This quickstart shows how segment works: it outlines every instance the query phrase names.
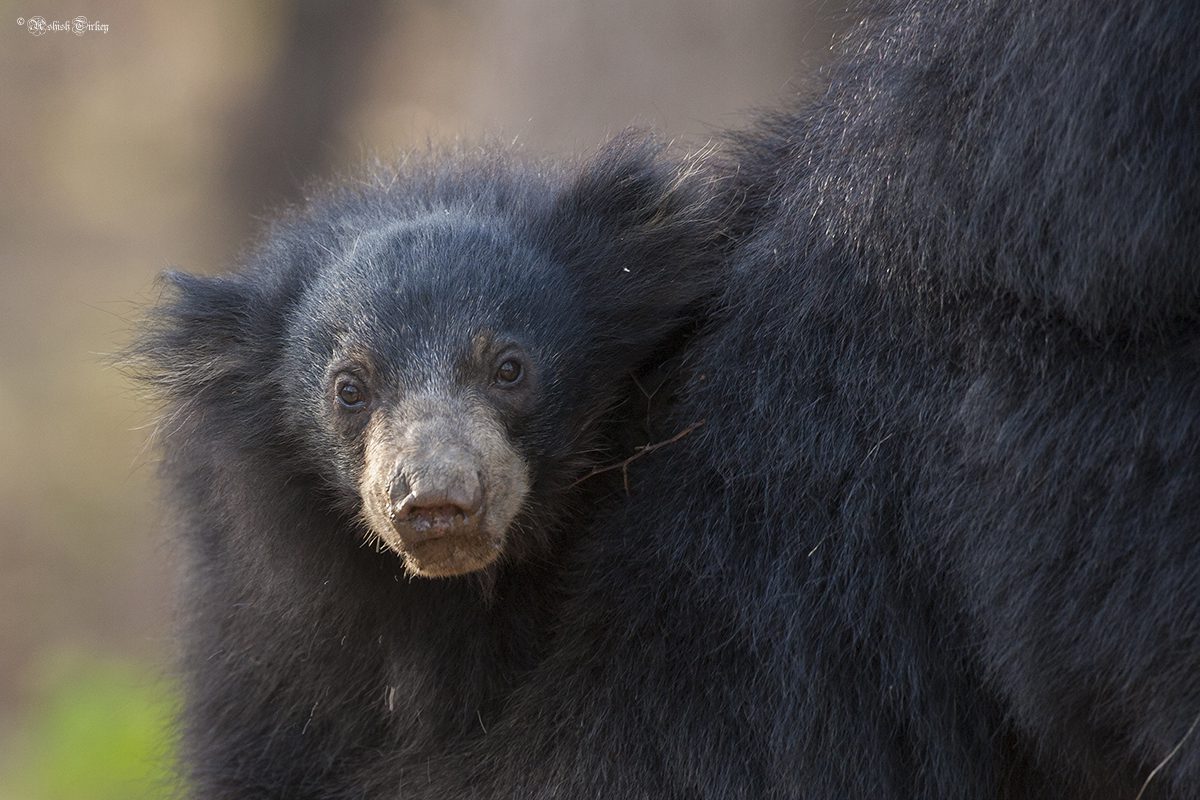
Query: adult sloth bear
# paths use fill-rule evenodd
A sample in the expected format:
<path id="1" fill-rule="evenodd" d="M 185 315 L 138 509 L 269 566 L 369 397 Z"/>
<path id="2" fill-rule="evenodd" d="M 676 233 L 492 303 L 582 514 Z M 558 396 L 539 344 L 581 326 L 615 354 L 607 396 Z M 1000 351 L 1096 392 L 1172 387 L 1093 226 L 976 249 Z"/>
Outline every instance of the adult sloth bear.
<path id="1" fill-rule="evenodd" d="M 193 758 L 205 797 L 378 798 L 1179 798 L 1200 796 L 1200 56 L 1200 7 L 1189 1 L 893 3 L 849 39 L 822 96 L 739 135 L 722 186 L 738 212 L 728 228 L 737 238 L 713 326 L 682 345 L 688 377 L 659 433 L 691 432 L 627 465 L 631 496 L 584 530 L 475 526 L 462 546 L 437 549 L 430 574 L 485 569 L 438 582 L 400 577 L 396 552 L 419 574 L 429 530 L 462 531 L 478 483 L 519 489 L 525 508 L 557 508 L 553 476 L 499 484 L 450 466 L 432 500 L 414 505 L 404 469 L 366 469 L 372 449 L 347 447 L 330 416 L 376 396 L 406 420 L 400 379 L 355 387 L 345 399 L 329 351 L 390 300 L 359 292 L 363 274 L 385 263 L 507 263 L 541 243 L 576 243 L 553 263 L 648 264 L 640 252 L 679 259 L 637 314 L 622 300 L 601 323 L 529 351 L 540 382 L 542 358 L 584 341 L 636 340 L 665 290 L 668 338 L 679 342 L 684 308 L 701 296 L 666 291 L 696 259 L 693 238 L 644 240 L 664 218 L 653 212 L 631 229 L 586 214 L 538 215 L 534 237 L 422 239 L 403 224 L 355 252 L 352 224 L 328 242 L 311 225 L 278 235 L 265 263 L 319 262 L 342 278 L 294 288 L 296 269 L 192 285 L 151 347 L 180 399 L 171 452 L 198 559 L 192 587 L 202 613 L 191 655 Z M 622 376 L 662 357 L 657 332 L 640 354 L 571 361 L 573 394 L 558 396 L 555 421 L 599 386 L 615 392 L 583 417 L 615 429 L 633 424 L 611 402 L 631 394 Z M 493 449 L 456 445 L 455 452 L 533 453 L 497 399 L 478 401 L 471 425 Z M 544 270 L 518 280 L 524 319 L 575 318 Z M 405 354 L 408 340 L 442 345 L 443 320 L 411 309 L 379 346 Z M 370 490 L 379 504 L 384 554 L 357 548 L 347 524 Z M 476 347 L 473 327 L 454 323 L 461 360 L 482 352 L 474 381 L 504 381 L 505 352 Z M 567 208 L 644 208 L 616 183 L 595 182 Z M 415 441 L 400 425 L 366 437 L 403 464 Z M 487 549 L 510 539 L 546 543 L 496 571 Z M 588 284 L 586 302 L 603 298 L 620 269 Z M 315 328 L 307 296 L 341 311 Z M 284 356 L 271 350 L 285 321 L 298 343 Z M 583 456 L 564 428 L 551 452 Z M 391 370 L 423 376 L 446 359 Z M 478 382 L 473 397 L 510 397 Z M 467 319 L 491 320 L 482 304 Z M 712 215 L 683 213 L 690 226 Z"/>

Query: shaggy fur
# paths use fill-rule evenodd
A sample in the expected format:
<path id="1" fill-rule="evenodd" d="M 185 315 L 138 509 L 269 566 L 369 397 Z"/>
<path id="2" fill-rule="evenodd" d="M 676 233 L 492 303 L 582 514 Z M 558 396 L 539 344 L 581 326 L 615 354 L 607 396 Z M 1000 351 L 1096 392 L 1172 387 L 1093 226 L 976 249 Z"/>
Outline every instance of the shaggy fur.
<path id="1" fill-rule="evenodd" d="M 704 428 L 632 465 L 633 498 L 580 542 L 553 646 L 476 741 L 420 770 L 384 774 L 373 796 L 511 798 L 1126 798 L 1200 798 L 1200 188 L 1200 6 L 1184 0 L 1069 2 L 894 3 L 850 38 L 823 95 L 738 135 L 728 173 L 742 210 L 720 326 L 689 346 L 697 364 L 675 412 L 676 428 L 706 418 Z"/>
<path id="2" fill-rule="evenodd" d="M 185 765 L 196 798 L 319 798 L 361 795 L 362 774 L 377 777 L 381 757 L 410 769 L 485 728 L 497 715 L 513 683 L 543 657 L 552 635 L 566 553 L 594 507 L 620 494 L 620 472 L 599 470 L 663 433 L 654 428 L 657 409 L 682 365 L 672 356 L 697 327 L 719 252 L 714 212 L 693 163 L 670 164 L 651 141 L 628 134 L 585 164 L 568 167 L 529 163 L 499 152 L 437 156 L 326 197 L 278 225 L 238 273 L 222 277 L 168 276 L 175 290 L 149 321 L 133 353 L 142 375 L 167 402 L 161 427 L 187 561 Z M 454 406 L 484 410 L 445 433 L 471 439 L 470 424 L 488 429 L 472 442 L 481 453 L 504 450 L 496 469 L 510 471 L 516 458 L 528 493 L 503 537 L 501 557 L 485 569 L 444 581 L 414 576 L 364 501 L 372 449 L 389 447 L 386 425 L 402 430 Z M 531 378 L 517 392 L 493 391 L 474 358 L 489 337 L 519 344 Z M 338 406 L 331 380 L 349 359 L 372 381 L 373 406 L 352 414 Z M 484 502 L 488 510 L 512 501 L 503 479 Z"/>
<path id="3" fill-rule="evenodd" d="M 213 282 L 194 289 L 170 313 L 174 332 L 210 326 L 201 346 L 178 334 L 167 384 L 185 387 L 169 446 L 196 556 L 191 757 L 206 797 L 639 799 L 1183 798 L 1200 796 L 1200 243 L 1200 7 L 1187 0 L 981 0 L 887 4 L 846 42 L 824 93 L 737 136 L 723 183 L 740 212 L 716 325 L 684 347 L 690 374 L 662 430 L 693 432 L 629 465 L 631 494 L 549 559 L 503 573 L 490 606 L 465 581 L 407 582 L 378 554 L 357 548 L 320 490 L 283 466 L 305 457 L 273 430 L 277 407 L 217 387 L 231 358 L 271 376 L 295 367 L 269 356 L 300 270 L 271 267 L 304 258 L 317 270 L 328 212 L 278 234 L 252 279 L 226 279 L 261 298 L 253 315 Z M 580 255 L 605 246 L 608 232 L 569 235 Z M 623 332 L 627 307 L 606 322 Z M 691 247 L 658 251 L 691 261 Z"/>

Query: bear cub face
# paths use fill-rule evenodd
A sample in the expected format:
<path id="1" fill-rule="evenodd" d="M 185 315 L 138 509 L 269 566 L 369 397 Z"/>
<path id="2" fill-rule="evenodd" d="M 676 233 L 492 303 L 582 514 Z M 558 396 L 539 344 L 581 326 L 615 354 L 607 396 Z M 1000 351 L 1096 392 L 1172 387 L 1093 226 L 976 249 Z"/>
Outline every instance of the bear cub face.
<path id="1" fill-rule="evenodd" d="M 585 163 L 567 167 L 519 162 L 502 152 L 413 162 L 377 185 L 345 187 L 279 224 L 241 271 L 225 278 L 169 275 L 177 293 L 156 311 L 133 350 L 142 374 L 167 400 L 168 458 L 220 438 L 313 486 L 313 498 L 330 498 L 361 538 L 401 557 L 410 575 L 453 577 L 524 557 L 545 547 L 554 527 L 582 503 L 578 482 L 598 465 L 618 457 L 614 417 L 639 402 L 637 374 L 660 363 L 696 325 L 714 291 L 720 216 L 697 162 L 669 162 L 655 142 L 625 134 Z"/>
<path id="2" fill-rule="evenodd" d="M 556 256 L 529 247 L 511 223 L 452 209 L 371 229 L 355 237 L 349 252 L 326 267 L 300 301 L 295 324 L 287 331 L 284 355 L 293 384 L 287 394 L 305 398 L 303 431 L 315 451 L 327 453 L 326 477 L 360 503 L 361 517 L 372 539 L 402 556 L 411 573 L 432 577 L 462 574 L 486 567 L 502 554 L 539 471 L 549 471 L 568 454 L 578 421 L 564 411 L 584 403 L 605 405 L 599 370 L 605 359 L 591 344 L 605 333 L 591 328 L 585 288 Z M 586 385 L 601 397 L 579 397 Z M 627 376 L 610 376 L 619 385 Z"/>

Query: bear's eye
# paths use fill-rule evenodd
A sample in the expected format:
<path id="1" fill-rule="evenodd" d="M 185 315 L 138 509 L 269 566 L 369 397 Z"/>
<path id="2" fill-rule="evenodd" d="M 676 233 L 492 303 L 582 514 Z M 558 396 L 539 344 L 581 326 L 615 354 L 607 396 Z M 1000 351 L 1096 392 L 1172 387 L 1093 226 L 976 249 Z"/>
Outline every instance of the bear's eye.
<path id="1" fill-rule="evenodd" d="M 495 375 L 495 379 L 498 384 L 507 386 L 515 384 L 520 380 L 523 375 L 523 368 L 520 362 L 516 359 L 508 358 L 499 365 Z"/>
<path id="2" fill-rule="evenodd" d="M 356 381 L 348 379 L 344 379 L 338 383 L 336 394 L 337 400 L 342 407 L 352 410 L 360 410 L 366 405 L 367 397 L 366 389 Z"/>

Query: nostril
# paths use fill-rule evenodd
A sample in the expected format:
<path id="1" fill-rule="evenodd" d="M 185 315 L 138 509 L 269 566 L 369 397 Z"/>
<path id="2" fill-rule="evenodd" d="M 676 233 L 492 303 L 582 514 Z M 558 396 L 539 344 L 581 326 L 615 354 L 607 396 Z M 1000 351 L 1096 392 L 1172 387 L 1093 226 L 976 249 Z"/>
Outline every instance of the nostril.
<path id="1" fill-rule="evenodd" d="M 408 512 L 408 507 L 412 494 L 409 484 L 402 474 L 396 473 L 387 487 L 388 500 L 387 511 L 390 518 L 394 521 L 404 518 Z"/>
<path id="2" fill-rule="evenodd" d="M 405 478 L 402 473 L 397 472 L 391 480 L 387 488 L 388 496 L 391 503 L 398 506 L 411 492 L 411 488 L 408 482 Z"/>
<path id="3" fill-rule="evenodd" d="M 388 505 L 387 511 L 390 517 L 393 521 L 397 521 L 405 519 L 409 514 L 413 507 L 412 501 L 415 495 L 408 493 L 398 500 L 394 494 Z"/>

